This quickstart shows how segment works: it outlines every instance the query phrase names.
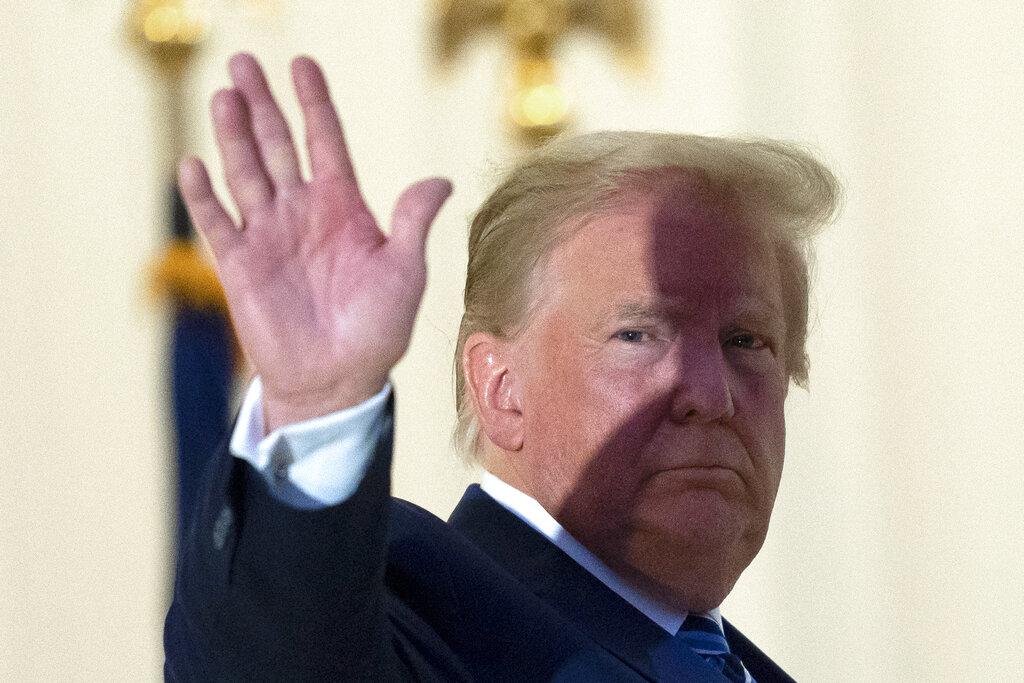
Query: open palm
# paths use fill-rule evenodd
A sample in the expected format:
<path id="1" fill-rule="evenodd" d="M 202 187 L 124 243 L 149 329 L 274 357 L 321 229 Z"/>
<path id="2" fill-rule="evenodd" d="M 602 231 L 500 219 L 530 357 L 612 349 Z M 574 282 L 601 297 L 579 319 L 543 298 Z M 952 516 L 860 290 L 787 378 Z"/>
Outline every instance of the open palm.
<path id="1" fill-rule="evenodd" d="M 239 339 L 264 384 L 264 411 L 268 429 L 353 405 L 379 391 L 393 366 L 406 351 L 425 284 L 424 246 L 428 228 L 451 190 L 443 179 L 426 179 L 407 188 L 394 206 L 390 236 L 384 236 L 361 196 L 339 122 L 320 68 L 309 58 L 297 58 L 291 70 L 305 121 L 312 177 L 304 180 L 289 130 L 255 58 L 241 53 L 229 61 L 234 88 L 219 91 L 212 100 L 213 118 L 229 191 L 239 210 L 242 225 L 236 225 L 215 196 L 205 166 L 197 159 L 184 160 L 179 170 L 180 187 L 194 222 L 210 243 Z"/>

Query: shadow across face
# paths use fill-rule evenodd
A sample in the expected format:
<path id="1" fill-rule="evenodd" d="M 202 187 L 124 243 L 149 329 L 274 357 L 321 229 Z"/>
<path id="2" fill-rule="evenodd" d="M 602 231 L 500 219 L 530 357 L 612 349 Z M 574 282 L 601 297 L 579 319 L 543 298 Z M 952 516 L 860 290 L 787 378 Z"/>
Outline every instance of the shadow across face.
<path id="1" fill-rule="evenodd" d="M 788 383 L 785 361 L 785 320 L 776 252 L 765 230 L 735 212 L 697 179 L 675 175 L 623 193 L 612 208 L 585 222 L 551 254 L 543 270 L 541 304 L 523 333 L 523 447 L 511 457 L 514 483 L 535 498 L 576 538 L 624 578 L 662 602 L 681 610 L 702 611 L 719 605 L 763 544 L 782 469 L 785 431 L 783 409 Z"/>

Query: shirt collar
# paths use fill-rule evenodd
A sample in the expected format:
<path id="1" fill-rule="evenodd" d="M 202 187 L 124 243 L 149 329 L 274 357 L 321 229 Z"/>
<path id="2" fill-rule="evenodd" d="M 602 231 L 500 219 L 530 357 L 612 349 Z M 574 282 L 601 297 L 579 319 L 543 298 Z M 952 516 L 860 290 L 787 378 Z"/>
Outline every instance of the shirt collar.
<path id="1" fill-rule="evenodd" d="M 592 553 L 574 538 L 533 498 L 508 484 L 489 472 L 484 471 L 481 482 L 481 489 L 503 507 L 553 543 L 591 574 L 670 634 L 675 635 L 687 617 L 687 613 L 674 610 L 650 598 L 628 584 Z M 722 627 L 722 620 L 719 608 L 715 608 L 703 614 L 713 619 Z"/>

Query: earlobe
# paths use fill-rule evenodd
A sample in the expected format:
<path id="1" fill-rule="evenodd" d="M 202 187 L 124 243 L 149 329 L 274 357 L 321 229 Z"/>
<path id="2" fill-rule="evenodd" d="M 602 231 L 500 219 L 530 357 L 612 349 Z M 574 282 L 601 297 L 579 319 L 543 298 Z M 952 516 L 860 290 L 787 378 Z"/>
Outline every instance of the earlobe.
<path id="1" fill-rule="evenodd" d="M 491 335 L 478 332 L 469 336 L 464 345 L 462 363 L 466 386 L 471 393 L 480 427 L 480 432 L 501 450 L 514 452 L 522 449 L 523 443 L 522 413 L 518 382 L 514 370 L 510 365 L 510 344 Z"/>

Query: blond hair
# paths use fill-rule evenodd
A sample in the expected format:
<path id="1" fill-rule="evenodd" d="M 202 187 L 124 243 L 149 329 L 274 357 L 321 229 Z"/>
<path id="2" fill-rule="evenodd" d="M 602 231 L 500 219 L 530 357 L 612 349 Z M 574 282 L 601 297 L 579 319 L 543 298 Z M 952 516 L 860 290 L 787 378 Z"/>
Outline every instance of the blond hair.
<path id="1" fill-rule="evenodd" d="M 700 179 L 701 183 L 745 216 L 755 217 L 773 236 L 779 259 L 785 308 L 786 339 L 785 360 L 790 379 L 802 386 L 807 383 L 809 364 L 805 349 L 808 319 L 810 239 L 830 220 L 838 204 L 839 187 L 833 174 L 805 150 L 793 144 L 763 139 L 749 140 L 663 133 L 618 131 L 593 133 L 557 139 L 527 156 L 505 178 L 479 208 L 470 226 L 464 313 L 460 327 L 454 361 L 457 420 L 453 442 L 470 458 L 479 453 L 479 426 L 463 375 L 462 358 L 465 340 L 476 331 L 511 340 L 528 319 L 532 302 L 531 279 L 548 253 L 572 234 L 568 226 L 580 226 L 587 217 L 597 215 L 628 188 L 639 187 L 636 180 L 651 179 L 677 170 Z"/>

